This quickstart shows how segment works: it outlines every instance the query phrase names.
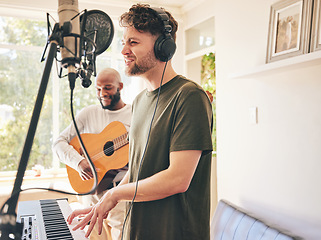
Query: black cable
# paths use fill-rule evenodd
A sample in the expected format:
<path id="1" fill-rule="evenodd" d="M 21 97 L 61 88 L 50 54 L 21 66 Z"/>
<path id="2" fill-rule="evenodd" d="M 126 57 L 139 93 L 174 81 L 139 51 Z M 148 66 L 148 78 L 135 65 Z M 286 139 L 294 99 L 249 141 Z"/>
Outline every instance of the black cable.
<path id="1" fill-rule="evenodd" d="M 73 93 L 76 77 L 74 79 L 73 74 L 70 79 L 70 72 L 69 74 L 70 88 L 71 92 L 70 99 L 70 104 L 72 120 L 73 121 L 77 136 L 84 154 L 85 154 L 85 156 L 88 161 L 91 168 L 92 172 L 94 176 L 95 183 L 91 190 L 85 193 L 80 194 L 82 195 L 86 195 L 95 193 L 96 188 L 98 184 L 98 179 L 96 170 L 92 161 L 86 149 L 82 139 L 76 123 L 73 108 Z"/>
<path id="2" fill-rule="evenodd" d="M 162 75 L 160 84 L 157 97 L 155 108 L 154 110 L 150 124 L 146 142 L 144 149 L 143 154 L 140 160 L 137 177 L 136 181 L 135 190 L 133 198 L 131 202 L 125 218 L 122 229 L 121 240 L 123 240 L 123 236 L 125 224 L 128 218 L 128 217 L 133 205 L 137 194 L 139 177 L 141 169 L 142 161 L 145 155 L 146 151 L 150 136 L 152 125 L 154 118 L 155 117 L 158 104 L 162 85 L 165 72 L 167 65 L 168 62 L 166 61 Z"/>
<path id="3" fill-rule="evenodd" d="M 87 195 L 85 194 L 68 192 L 66 191 L 56 189 L 48 188 L 35 187 L 33 188 L 20 189 L 20 191 L 13 194 L 8 199 L 3 205 L 1 209 L 1 213 L 3 213 L 3 212 L 5 205 L 9 204 L 13 197 L 14 197 L 20 193 L 25 191 L 32 190 L 46 190 L 60 193 L 64 194 L 73 195 L 80 195 L 78 196 Z"/>

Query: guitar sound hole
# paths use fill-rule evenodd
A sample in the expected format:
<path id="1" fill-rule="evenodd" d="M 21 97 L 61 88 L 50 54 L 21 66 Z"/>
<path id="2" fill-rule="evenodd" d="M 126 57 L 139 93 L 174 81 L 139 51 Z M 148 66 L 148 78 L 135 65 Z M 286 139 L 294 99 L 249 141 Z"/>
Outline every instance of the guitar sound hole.
<path id="1" fill-rule="evenodd" d="M 104 146 L 104 154 L 107 156 L 111 156 L 114 152 L 114 146 L 112 141 L 107 142 Z"/>

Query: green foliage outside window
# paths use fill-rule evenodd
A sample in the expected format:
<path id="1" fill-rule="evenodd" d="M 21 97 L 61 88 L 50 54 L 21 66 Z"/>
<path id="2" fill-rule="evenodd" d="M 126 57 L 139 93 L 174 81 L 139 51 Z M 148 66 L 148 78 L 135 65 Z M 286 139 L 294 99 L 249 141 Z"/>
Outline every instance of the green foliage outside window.
<path id="1" fill-rule="evenodd" d="M 35 103 L 45 63 L 40 61 L 47 38 L 46 22 L 21 19 L 0 17 L 0 43 L 8 45 L 19 46 L 16 48 L 0 48 L 0 106 L 12 110 L 7 113 L 11 116 L 6 117 L 4 113 L 0 114 L 0 171 L 13 171 L 17 169 L 21 156 Z M 53 84 L 52 77 L 56 72 L 56 64 L 54 63 L 50 76 L 38 124 L 29 159 L 27 170 L 38 164 L 46 168 L 52 168 L 52 153 L 51 148 L 53 140 L 53 107 L 52 88 Z M 64 129 L 71 122 L 70 105 L 70 91 L 67 77 L 59 80 L 59 93 L 60 97 L 59 102 L 59 122 L 60 130 Z M 89 104 L 97 103 L 94 87 L 92 86 L 88 89 L 84 89 L 80 86 L 80 82 L 78 79 L 74 93 L 74 109 L 76 114 L 78 110 Z"/>
<path id="2" fill-rule="evenodd" d="M 0 119 L 0 171 L 7 171 L 16 170 L 18 166 L 23 148 L 39 86 L 43 67 L 43 63 L 40 63 L 41 51 L 29 51 L 27 46 L 38 46 L 46 42 L 46 26 L 45 22 L 8 18 L 0 18 L 0 43 L 21 46 L 26 46 L 25 50 L 19 50 L 2 48 L 0 58 L 0 105 L 9 107 L 12 111 L 7 114 L 11 114 L 11 118 L 7 119 Z M 51 166 L 52 159 L 51 155 L 50 140 L 52 121 L 52 103 L 51 86 L 49 83 L 47 92 L 50 93 L 45 96 L 44 103 L 32 149 L 29 159 L 28 170 L 37 163 L 47 167 Z"/>
<path id="3" fill-rule="evenodd" d="M 47 25 L 45 21 L 35 21 L 27 19 L 20 19 L 9 17 L 3 18 L 5 17 L 0 17 L 0 42 L 2 43 L 18 45 L 25 46 L 42 46 L 46 43 L 47 33 L 47 28 L 46 30 Z"/>
<path id="4" fill-rule="evenodd" d="M 216 137 L 216 84 L 215 63 L 215 55 L 214 53 L 211 53 L 207 54 L 202 57 L 201 66 L 201 86 L 205 89 L 203 90 L 208 91 L 208 94 L 212 95 L 213 99 L 212 103 L 213 111 L 213 132 L 212 136 L 213 142 L 213 152 L 215 156 L 216 154 L 216 148 L 217 144 Z"/>

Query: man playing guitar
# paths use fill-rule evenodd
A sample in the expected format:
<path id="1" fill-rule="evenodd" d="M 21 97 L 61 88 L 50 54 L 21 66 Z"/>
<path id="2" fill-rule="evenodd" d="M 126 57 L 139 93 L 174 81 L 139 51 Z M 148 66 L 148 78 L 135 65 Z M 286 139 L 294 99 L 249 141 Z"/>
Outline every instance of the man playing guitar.
<path id="1" fill-rule="evenodd" d="M 120 92 L 123 88 L 120 75 L 117 71 L 111 68 L 106 68 L 99 73 L 96 79 L 96 92 L 100 105 L 93 105 L 83 108 L 76 117 L 77 126 L 81 134 L 99 134 L 111 123 L 117 121 L 122 123 L 128 132 L 130 126 L 131 116 L 131 105 L 125 104 L 121 98 Z M 76 136 L 76 131 L 72 122 L 66 129 L 62 131 L 59 137 L 53 142 L 53 150 L 57 155 L 61 162 L 67 165 L 67 169 L 69 168 L 77 171 L 81 179 L 84 181 L 94 178 L 89 164 L 81 152 L 76 150 L 70 143 Z M 108 171 L 99 184 L 97 189 L 96 194 L 83 197 L 86 206 L 97 203 L 106 190 L 110 189 L 120 181 L 127 171 L 127 167 L 121 166 L 121 169 L 115 169 Z M 111 234 L 113 240 L 120 240 L 125 211 L 125 206 L 119 206 L 107 219 L 108 226 L 105 238 L 99 235 L 100 239 L 111 239 L 106 237 Z M 93 231 L 89 239 L 95 239 Z M 95 169 L 99 172 L 99 169 Z M 127 160 L 128 163 L 128 155 Z"/>

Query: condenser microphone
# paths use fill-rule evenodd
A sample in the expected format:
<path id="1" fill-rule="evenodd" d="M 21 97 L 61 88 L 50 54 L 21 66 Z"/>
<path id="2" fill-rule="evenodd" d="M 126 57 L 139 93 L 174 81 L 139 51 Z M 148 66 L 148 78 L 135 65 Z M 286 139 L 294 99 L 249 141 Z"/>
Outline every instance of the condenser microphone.
<path id="1" fill-rule="evenodd" d="M 81 57 L 80 40 L 80 22 L 78 14 L 79 14 L 78 5 L 78 0 L 58 0 L 58 10 L 59 24 L 62 29 L 62 43 L 60 47 L 61 59 L 62 57 L 61 63 L 63 67 L 68 69 L 68 73 L 69 81 L 72 79 L 73 85 L 77 77 L 76 66 L 80 64 Z"/>

